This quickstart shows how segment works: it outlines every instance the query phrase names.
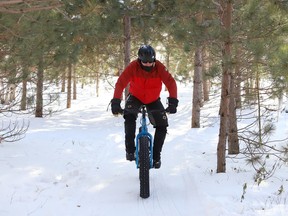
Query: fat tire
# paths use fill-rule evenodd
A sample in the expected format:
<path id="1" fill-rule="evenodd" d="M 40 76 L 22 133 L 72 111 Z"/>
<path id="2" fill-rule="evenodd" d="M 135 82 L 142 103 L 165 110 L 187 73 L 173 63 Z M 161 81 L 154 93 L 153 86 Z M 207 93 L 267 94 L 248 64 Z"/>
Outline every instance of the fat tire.
<path id="1" fill-rule="evenodd" d="M 144 198 L 148 198 L 150 195 L 149 175 L 150 164 L 149 151 L 149 140 L 148 136 L 141 136 L 139 140 L 139 161 L 140 165 L 139 170 L 140 190 L 140 197 Z"/>

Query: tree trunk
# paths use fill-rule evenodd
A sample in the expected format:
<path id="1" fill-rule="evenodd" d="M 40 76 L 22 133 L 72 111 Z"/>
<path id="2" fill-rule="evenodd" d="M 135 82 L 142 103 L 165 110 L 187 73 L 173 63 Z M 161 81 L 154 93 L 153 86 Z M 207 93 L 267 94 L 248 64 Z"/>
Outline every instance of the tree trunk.
<path id="1" fill-rule="evenodd" d="M 197 45 L 194 56 L 194 69 L 193 86 L 193 90 L 192 109 L 192 113 L 191 128 L 199 128 L 200 126 L 200 112 L 202 104 L 202 54 L 202 45 L 200 41 Z M 196 14 L 197 25 L 202 25 L 203 15 L 201 12 Z"/>
<path id="2" fill-rule="evenodd" d="M 44 74 L 43 57 L 42 55 L 39 60 L 37 74 L 37 82 L 36 102 L 35 117 L 43 117 L 43 90 Z"/>
<path id="3" fill-rule="evenodd" d="M 167 46 L 165 47 L 166 49 L 165 61 L 167 70 L 170 71 L 170 52 L 168 47 Z M 167 87 L 165 85 L 165 91 L 168 91 Z"/>
<path id="4" fill-rule="evenodd" d="M 228 154 L 239 154 L 239 142 L 238 133 L 237 120 L 236 109 L 235 94 L 234 81 L 234 77 L 233 73 L 231 73 L 230 86 L 230 91 L 229 110 L 229 124 L 228 143 Z"/>
<path id="5" fill-rule="evenodd" d="M 76 100 L 77 98 L 77 82 L 76 71 L 75 66 L 76 65 L 72 64 L 72 68 L 73 78 L 73 100 Z"/>
<path id="6" fill-rule="evenodd" d="M 229 81 L 230 83 L 231 63 L 231 38 L 230 34 L 232 22 L 232 5 L 231 1 L 220 0 L 220 4 L 221 8 L 220 13 L 222 27 L 222 31 L 224 36 L 222 56 L 222 82 L 221 95 L 220 110 L 219 112 L 220 116 L 220 120 L 219 139 L 217 149 L 217 173 L 226 172 L 226 150 L 227 132 L 229 113 L 229 108 L 228 110 L 230 91 L 229 93 L 230 88 Z"/>
<path id="7" fill-rule="evenodd" d="M 27 79 L 24 78 L 22 82 L 22 93 L 21 100 L 20 109 L 22 110 L 26 110 L 27 106 Z"/>
<path id="8" fill-rule="evenodd" d="M 258 130 L 258 139 L 259 139 L 258 141 L 261 146 L 263 143 L 263 139 L 262 126 L 261 109 L 261 102 L 260 89 L 259 91 L 260 87 L 260 80 L 259 69 L 257 66 L 256 71 L 256 84 L 255 88 L 257 100 L 257 113 L 258 115 L 257 120 L 258 124 L 257 122 Z"/>
<path id="9" fill-rule="evenodd" d="M 15 97 L 16 85 L 13 83 L 9 83 L 7 86 L 6 96 L 5 97 L 5 104 L 7 105 L 13 101 L 14 99 L 15 101 Z"/>
<path id="10" fill-rule="evenodd" d="M 0 96 L 1 104 L 4 104 L 4 100 L 5 96 L 4 98 L 5 93 L 4 89 L 5 89 L 2 79 L 0 79 Z"/>
<path id="11" fill-rule="evenodd" d="M 96 74 L 96 97 L 99 97 L 99 77 L 100 79 L 99 75 L 99 71 L 97 71 Z"/>
<path id="12" fill-rule="evenodd" d="M 99 97 L 99 85 L 100 73 L 100 69 L 99 65 L 100 65 L 98 56 L 95 56 L 95 63 L 96 61 L 95 69 L 96 73 L 95 73 L 96 89 L 96 97 Z"/>
<path id="13" fill-rule="evenodd" d="M 194 57 L 195 64 L 194 68 L 193 87 L 193 91 L 192 110 L 192 117 L 191 128 L 199 128 L 200 126 L 200 110 L 202 102 L 202 47 L 200 46 L 196 49 L 195 54 L 195 59 Z"/>
<path id="14" fill-rule="evenodd" d="M 22 93 L 21 100 L 20 109 L 22 110 L 26 110 L 27 108 L 27 82 L 29 75 L 28 68 L 25 66 L 23 66 L 22 84 Z"/>
<path id="15" fill-rule="evenodd" d="M 123 19 L 124 25 L 124 67 L 126 67 L 128 66 L 130 62 L 131 44 L 131 18 L 130 16 L 125 14 Z M 129 86 L 128 85 L 125 89 L 125 101 L 127 98 L 129 90 Z"/>
<path id="16" fill-rule="evenodd" d="M 70 61 L 68 64 L 68 69 L 67 84 L 67 104 L 66 108 L 71 108 L 71 102 L 72 86 L 72 64 Z"/>
<path id="17" fill-rule="evenodd" d="M 242 77 L 242 73 L 240 67 L 241 63 L 238 61 L 237 60 L 235 67 L 235 77 L 236 75 L 235 82 L 235 98 L 236 108 L 239 109 L 242 107 L 241 96 L 241 87 Z M 236 59 L 240 59 L 240 52 L 238 48 L 236 51 Z"/>
<path id="18" fill-rule="evenodd" d="M 210 82 L 206 74 L 207 74 L 208 71 L 210 66 L 209 57 L 209 53 L 207 52 L 205 48 L 203 50 L 202 56 L 203 56 L 202 60 L 203 64 L 202 71 L 203 89 L 203 100 L 205 101 L 209 101 L 210 97 L 209 99 L 210 86 Z"/>
<path id="19" fill-rule="evenodd" d="M 66 85 L 65 87 L 66 83 L 66 69 L 65 69 L 62 75 L 61 84 L 61 92 L 65 92 L 65 91 Z"/>

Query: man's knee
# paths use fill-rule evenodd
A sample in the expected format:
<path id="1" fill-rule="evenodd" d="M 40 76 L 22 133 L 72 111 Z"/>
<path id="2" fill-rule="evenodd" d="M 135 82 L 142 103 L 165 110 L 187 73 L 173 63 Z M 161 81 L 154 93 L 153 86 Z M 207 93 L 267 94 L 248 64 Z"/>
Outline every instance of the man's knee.
<path id="1" fill-rule="evenodd" d="M 167 128 L 168 126 L 168 121 L 166 113 L 164 111 L 162 112 L 158 112 L 152 113 L 149 117 L 151 124 L 156 128 Z"/>
<path id="2" fill-rule="evenodd" d="M 167 126 L 156 126 L 155 128 L 157 132 L 165 134 L 167 133 Z"/>

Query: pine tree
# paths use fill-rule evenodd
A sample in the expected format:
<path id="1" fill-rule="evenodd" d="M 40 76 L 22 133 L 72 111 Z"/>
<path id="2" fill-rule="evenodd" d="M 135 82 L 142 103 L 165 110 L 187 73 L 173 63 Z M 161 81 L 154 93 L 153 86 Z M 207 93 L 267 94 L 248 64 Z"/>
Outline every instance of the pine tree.
<path id="1" fill-rule="evenodd" d="M 231 37 L 232 13 L 232 1 L 220 0 L 219 16 L 221 20 L 223 34 L 222 67 L 222 79 L 221 98 L 220 109 L 219 113 L 220 117 L 220 122 L 219 137 L 217 149 L 217 172 L 226 172 L 226 145 L 228 126 L 229 110 L 228 108 L 229 104 L 230 90 L 229 85 L 230 87 L 231 65 Z"/>

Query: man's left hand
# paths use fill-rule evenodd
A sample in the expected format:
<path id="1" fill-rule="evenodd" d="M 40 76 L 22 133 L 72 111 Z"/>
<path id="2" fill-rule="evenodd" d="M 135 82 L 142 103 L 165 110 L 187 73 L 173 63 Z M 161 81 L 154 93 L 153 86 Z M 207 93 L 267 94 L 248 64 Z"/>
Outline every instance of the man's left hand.
<path id="1" fill-rule="evenodd" d="M 179 102 L 177 98 L 172 98 L 168 97 L 167 100 L 168 98 L 168 106 L 165 111 L 168 113 L 175 114 L 177 111 L 178 102 Z"/>

